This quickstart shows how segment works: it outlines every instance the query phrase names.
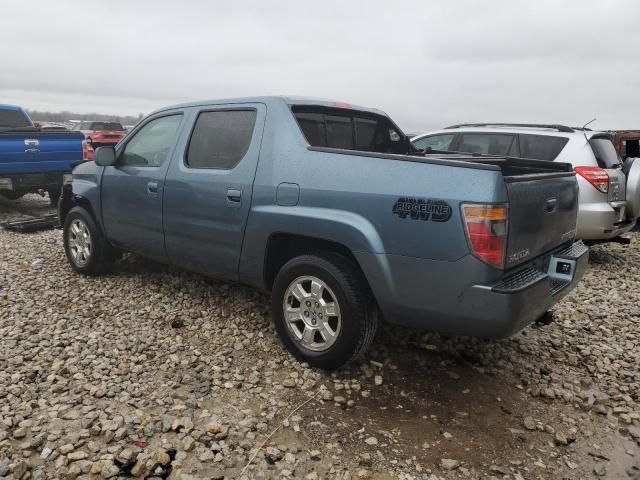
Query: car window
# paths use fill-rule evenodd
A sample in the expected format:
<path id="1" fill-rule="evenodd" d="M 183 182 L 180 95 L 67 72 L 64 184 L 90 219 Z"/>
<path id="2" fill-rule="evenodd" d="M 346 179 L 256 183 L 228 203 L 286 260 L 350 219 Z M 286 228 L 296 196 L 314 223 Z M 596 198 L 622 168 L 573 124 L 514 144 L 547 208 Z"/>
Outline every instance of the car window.
<path id="1" fill-rule="evenodd" d="M 20 128 L 32 126 L 24 113 L 18 110 L 0 110 L 0 128 L 4 129 L 7 128 Z"/>
<path id="2" fill-rule="evenodd" d="M 602 168 L 618 168 L 622 165 L 619 157 L 611 140 L 605 137 L 597 137 L 589 139 L 589 144 L 590 144 L 599 166 Z"/>
<path id="3" fill-rule="evenodd" d="M 478 133 L 461 133 L 460 140 L 456 150 L 461 152 L 504 156 L 508 156 L 516 135 L 506 134 Z"/>
<path id="4" fill-rule="evenodd" d="M 449 148 L 454 138 L 454 134 L 442 134 L 440 135 L 434 135 L 426 137 L 416 140 L 412 142 L 415 147 L 419 150 L 424 150 L 445 151 L 449 150 Z"/>
<path id="5" fill-rule="evenodd" d="M 542 135 L 520 134 L 520 156 L 527 159 L 546 160 L 554 161 L 568 142 L 568 138 Z"/>
<path id="6" fill-rule="evenodd" d="M 177 135 L 182 116 L 181 114 L 160 117 L 152 120 L 146 124 L 137 132 L 131 138 L 127 143 L 118 164 L 125 166 L 158 167 L 162 165 L 168 157 L 171 148 Z"/>
<path id="7" fill-rule="evenodd" d="M 232 169 L 240 162 L 245 155 L 249 147 L 253 133 L 257 114 L 256 110 L 232 110 L 204 112 L 200 113 L 194 127 L 188 148 L 186 163 L 190 168 Z"/>
<path id="8" fill-rule="evenodd" d="M 405 136 L 395 129 L 390 120 L 382 115 L 371 114 L 357 111 L 350 111 L 337 108 L 308 106 L 294 106 L 292 109 L 299 126 L 307 141 L 313 147 L 325 147 L 382 153 L 407 153 L 407 145 L 403 140 Z"/>

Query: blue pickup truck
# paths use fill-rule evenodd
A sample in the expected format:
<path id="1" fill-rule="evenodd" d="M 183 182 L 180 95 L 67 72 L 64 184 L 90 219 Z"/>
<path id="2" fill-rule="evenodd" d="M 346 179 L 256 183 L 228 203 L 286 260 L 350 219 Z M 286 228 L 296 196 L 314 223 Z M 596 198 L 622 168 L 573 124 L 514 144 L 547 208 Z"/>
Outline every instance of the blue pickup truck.
<path id="1" fill-rule="evenodd" d="M 17 199 L 29 192 L 48 192 L 51 203 L 55 206 L 60 195 L 64 175 L 70 175 L 72 168 L 83 161 L 83 143 L 84 137 L 81 132 L 61 131 L 42 131 L 36 127 L 26 112 L 19 107 L 8 105 L 0 105 L 0 195 L 12 200 Z"/>
<path id="2" fill-rule="evenodd" d="M 98 147 L 95 160 L 74 168 L 72 185 L 66 185 L 59 206 L 66 257 L 75 272 L 92 275 L 109 269 L 124 250 L 209 276 L 249 285 L 271 293 L 271 309 L 277 331 L 286 347 L 298 358 L 325 369 L 336 368 L 371 344 L 380 319 L 441 332 L 488 337 L 510 336 L 541 316 L 573 288 L 585 271 L 589 250 L 575 241 L 578 189 L 572 165 L 545 161 L 511 160 L 503 157 L 477 158 L 460 155 L 425 155 L 414 151 L 406 135 L 382 111 L 335 102 L 283 97 L 262 97 L 184 104 L 157 111 L 139 123 L 117 147 Z"/>

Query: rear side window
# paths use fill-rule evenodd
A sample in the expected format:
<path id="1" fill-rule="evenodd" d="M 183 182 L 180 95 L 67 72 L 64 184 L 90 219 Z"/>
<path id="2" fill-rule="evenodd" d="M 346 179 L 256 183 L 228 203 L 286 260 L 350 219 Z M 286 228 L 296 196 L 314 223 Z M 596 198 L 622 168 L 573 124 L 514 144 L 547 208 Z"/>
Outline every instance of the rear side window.
<path id="1" fill-rule="evenodd" d="M 228 110 L 201 112 L 197 118 L 189 144 L 186 161 L 187 165 L 192 168 L 226 169 L 227 170 L 234 168 L 242 159 L 248 150 L 252 137 L 257 115 L 256 110 Z"/>
<path id="2" fill-rule="evenodd" d="M 407 138 L 398 131 L 387 117 L 363 112 L 324 107 L 308 107 L 299 106 L 291 108 L 303 134 L 310 145 L 316 147 L 324 147 L 381 153 L 408 153 L 407 143 L 403 140 Z"/>
<path id="3" fill-rule="evenodd" d="M 27 127 L 31 126 L 26 116 L 21 111 L 17 110 L 0 110 L 0 129 L 7 128 L 20 128 Z"/>
<path id="4" fill-rule="evenodd" d="M 503 134 L 467 133 L 463 133 L 460 136 L 459 146 L 455 149 L 461 152 L 504 156 L 508 156 L 515 139 L 515 135 Z"/>
<path id="5" fill-rule="evenodd" d="M 589 142 L 593 151 L 599 166 L 602 168 L 619 168 L 621 165 L 620 159 L 611 140 L 605 137 L 598 137 L 589 139 Z"/>
<path id="6" fill-rule="evenodd" d="M 554 161 L 568 142 L 568 138 L 540 135 L 519 134 L 521 152 L 520 156 L 527 159 L 544 160 Z"/>

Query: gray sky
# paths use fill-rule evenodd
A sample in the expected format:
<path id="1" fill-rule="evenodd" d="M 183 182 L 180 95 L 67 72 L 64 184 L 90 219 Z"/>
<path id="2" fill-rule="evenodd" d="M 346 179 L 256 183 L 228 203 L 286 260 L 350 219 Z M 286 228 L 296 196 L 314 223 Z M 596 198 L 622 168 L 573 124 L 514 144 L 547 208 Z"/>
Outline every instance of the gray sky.
<path id="1" fill-rule="evenodd" d="M 147 113 L 164 105 L 197 99 L 274 94 L 289 94 L 325 97 L 384 109 L 407 131 L 417 132 L 459 122 L 492 121 L 547 122 L 579 125 L 597 116 L 596 128 L 640 128 L 640 1 L 599 1 L 461 1 L 345 0 L 249 1 L 98 1 L 3 0 L 0 31 L 0 103 L 17 103 L 29 109 L 124 114 Z"/>

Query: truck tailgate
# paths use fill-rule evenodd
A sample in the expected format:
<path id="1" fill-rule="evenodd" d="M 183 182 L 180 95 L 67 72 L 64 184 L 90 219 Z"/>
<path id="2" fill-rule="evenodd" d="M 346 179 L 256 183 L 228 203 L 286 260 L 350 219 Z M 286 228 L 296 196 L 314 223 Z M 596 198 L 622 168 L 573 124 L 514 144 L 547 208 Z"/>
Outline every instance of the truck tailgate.
<path id="1" fill-rule="evenodd" d="M 549 173 L 504 177 L 509 199 L 509 221 L 505 265 L 505 269 L 513 268 L 572 239 L 575 235 L 575 230 L 578 207 L 578 188 L 574 173 Z"/>
<path id="2" fill-rule="evenodd" d="M 84 137 L 82 133 L 70 131 L 37 132 L 0 132 L 0 174 L 18 174 L 42 172 L 51 172 L 70 171 L 75 165 L 83 160 L 82 144 Z"/>

